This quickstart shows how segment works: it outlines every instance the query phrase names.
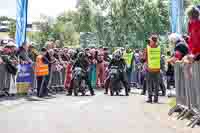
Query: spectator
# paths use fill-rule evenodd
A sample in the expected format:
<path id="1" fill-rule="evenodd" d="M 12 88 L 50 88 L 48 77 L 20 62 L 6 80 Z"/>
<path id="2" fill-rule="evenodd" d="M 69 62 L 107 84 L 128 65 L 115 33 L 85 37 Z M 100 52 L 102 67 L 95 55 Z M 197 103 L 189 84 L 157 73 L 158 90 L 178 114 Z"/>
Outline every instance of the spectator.
<path id="1" fill-rule="evenodd" d="M 149 38 L 148 43 L 149 41 L 147 48 L 145 52 L 146 56 L 145 54 L 146 59 L 145 60 L 147 63 L 148 68 L 147 69 L 147 82 L 148 94 L 148 98 L 147 102 L 150 103 L 152 103 L 153 93 L 154 95 L 154 103 L 158 103 L 159 89 L 160 83 L 159 85 L 160 75 L 160 67 L 159 62 L 160 64 L 160 58 L 156 58 L 159 56 L 160 52 L 157 52 L 159 49 L 160 51 L 160 46 L 159 48 L 157 44 L 158 40 L 158 39 L 156 35 L 153 35 Z M 151 51 L 156 51 L 156 52 L 149 52 Z M 157 54 L 159 55 L 155 55 L 156 54 Z"/>
<path id="2" fill-rule="evenodd" d="M 105 75 L 105 71 L 104 64 L 105 64 L 104 59 L 104 54 L 102 50 L 98 50 L 97 52 L 97 56 L 96 60 L 97 60 L 96 72 L 97 82 L 97 86 L 100 88 L 104 86 Z"/>
<path id="3" fill-rule="evenodd" d="M 173 65 L 176 61 L 181 60 L 182 60 L 184 56 L 188 55 L 189 53 L 190 52 L 185 40 L 183 39 L 181 35 L 174 33 L 170 34 L 168 37 L 170 42 L 174 48 L 173 50 L 174 52 L 173 57 L 168 60 L 169 63 L 173 63 Z"/>
<path id="4" fill-rule="evenodd" d="M 5 65 L 7 72 L 5 81 L 6 87 L 7 88 L 9 89 L 9 94 L 11 95 L 15 95 L 17 92 L 16 79 L 17 69 L 18 71 L 17 67 L 18 63 L 19 63 L 16 55 L 16 44 L 12 43 L 14 42 L 10 42 L 5 46 L 3 56 L 2 54 L 2 59 L 5 64 Z"/>
<path id="5" fill-rule="evenodd" d="M 33 45 L 29 45 L 28 51 L 28 55 L 31 60 L 35 62 L 37 57 L 39 54 L 39 53 Z"/>
<path id="6" fill-rule="evenodd" d="M 41 52 L 42 53 L 38 55 L 36 59 L 36 65 L 35 70 L 37 78 L 37 96 L 40 97 L 48 96 L 48 91 L 47 87 L 48 83 L 48 77 L 49 73 L 48 66 L 49 61 L 48 60 L 45 56 L 47 52 L 48 51 L 44 48 L 42 48 Z"/>
<path id="7" fill-rule="evenodd" d="M 196 59 L 199 54 L 200 56 L 200 19 L 199 21 L 200 12 L 198 8 L 194 7 L 191 7 L 193 8 L 188 11 L 189 21 L 188 25 L 189 41 L 189 49 L 190 49 L 192 54 L 194 55 L 194 59 L 197 60 L 199 60 L 200 58 L 198 59 Z"/>
<path id="8" fill-rule="evenodd" d="M 29 58 L 28 49 L 29 51 L 29 47 L 27 43 L 23 43 L 21 47 L 19 47 L 18 54 L 19 60 L 20 58 L 20 63 L 23 64 L 31 64 L 34 62 Z"/>

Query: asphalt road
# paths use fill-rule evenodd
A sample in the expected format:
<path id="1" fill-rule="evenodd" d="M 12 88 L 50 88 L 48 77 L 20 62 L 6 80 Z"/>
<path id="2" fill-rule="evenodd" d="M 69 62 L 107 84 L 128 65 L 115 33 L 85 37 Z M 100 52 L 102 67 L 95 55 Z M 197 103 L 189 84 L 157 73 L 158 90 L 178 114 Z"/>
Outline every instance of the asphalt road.
<path id="1" fill-rule="evenodd" d="M 103 92 L 96 92 L 96 96 L 93 97 L 89 96 L 83 97 L 78 97 L 61 95 L 57 95 L 53 98 L 47 99 L 28 99 L 23 98 L 11 100 L 4 100 L 4 99 L 0 101 L 0 133 L 135 133 L 200 133 L 200 128 L 191 129 L 186 127 L 186 121 L 180 121 L 175 119 L 175 117 L 170 117 L 167 115 L 169 108 L 167 103 L 169 99 L 165 98 L 161 98 L 159 104 L 149 104 L 145 103 L 145 97 L 137 94 L 133 94 L 129 97 L 121 96 L 117 96 L 113 97 L 103 94 Z"/>

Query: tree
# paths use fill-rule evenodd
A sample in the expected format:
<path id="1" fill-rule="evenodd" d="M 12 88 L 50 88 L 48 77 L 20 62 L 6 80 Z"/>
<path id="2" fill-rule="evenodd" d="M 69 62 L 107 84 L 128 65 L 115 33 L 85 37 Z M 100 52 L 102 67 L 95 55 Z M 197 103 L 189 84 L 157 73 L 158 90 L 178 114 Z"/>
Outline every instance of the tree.
<path id="1" fill-rule="evenodd" d="M 53 24 L 52 24 L 47 21 L 43 22 L 43 23 L 41 28 L 43 32 L 47 31 L 40 37 L 48 38 L 49 34 L 54 38 L 60 40 L 66 46 L 68 45 L 73 46 L 79 43 L 86 45 L 93 43 L 95 43 L 95 46 L 110 46 L 108 47 L 122 46 L 143 47 L 146 39 L 151 33 L 163 34 L 168 32 L 169 26 L 169 14 L 168 9 L 169 1 L 167 0 L 110 0 L 80 0 L 78 6 L 77 4 L 78 10 L 76 11 L 68 11 L 61 14 L 57 17 Z"/>
<path id="2" fill-rule="evenodd" d="M 78 8 L 80 15 L 80 32 L 93 32 L 95 31 L 94 22 L 94 17 L 93 10 L 92 5 L 93 7 L 92 1 L 88 0 L 81 0 L 80 3 L 79 10 Z"/>
<path id="3" fill-rule="evenodd" d="M 14 20 L 10 20 L 9 27 L 9 34 L 10 38 L 14 39 L 15 38 L 16 28 L 16 21 Z"/>
<path id="4" fill-rule="evenodd" d="M 195 5 L 200 5 L 200 0 L 192 0 L 192 4 Z"/>
<path id="5" fill-rule="evenodd" d="M 14 20 L 6 16 L 0 16 L 0 22 L 5 21 L 7 21 Z"/>
<path id="6" fill-rule="evenodd" d="M 34 22 L 33 25 L 37 25 L 37 26 L 39 30 L 39 32 L 35 32 L 30 35 L 32 36 L 29 36 L 29 38 L 31 41 L 35 41 L 40 47 L 40 48 L 44 47 L 45 43 L 51 38 L 53 38 L 53 34 L 52 36 L 53 30 L 52 25 L 53 21 L 51 17 L 41 14 L 40 19 L 40 21 Z"/>
<path id="7" fill-rule="evenodd" d="M 99 42 L 105 45 L 110 46 L 126 46 L 124 45 L 136 47 L 140 46 L 142 47 L 144 42 L 150 33 L 162 34 L 168 31 L 169 25 L 168 0 L 153 0 L 155 1 L 147 0 L 109 0 L 111 1 L 105 0 L 92 0 L 94 4 L 97 8 L 92 9 L 96 11 L 95 17 L 96 23 L 96 29 Z M 106 15 L 101 15 L 105 13 L 106 10 Z"/>

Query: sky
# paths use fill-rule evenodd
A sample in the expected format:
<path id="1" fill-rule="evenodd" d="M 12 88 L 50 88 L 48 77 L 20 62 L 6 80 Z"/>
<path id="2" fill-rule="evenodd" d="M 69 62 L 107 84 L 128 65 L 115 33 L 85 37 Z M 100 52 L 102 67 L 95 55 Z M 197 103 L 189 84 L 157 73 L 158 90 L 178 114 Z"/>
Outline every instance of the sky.
<path id="1" fill-rule="evenodd" d="M 54 17 L 63 12 L 64 11 L 68 10 L 69 9 L 73 9 L 76 5 L 76 1 L 78 0 L 29 0 L 29 8 L 28 12 L 29 16 L 28 17 L 29 21 L 39 20 L 40 14 L 44 14 L 48 16 L 52 16 Z M 0 0 L 0 16 L 7 16 L 15 18 L 16 14 L 16 0 Z"/>

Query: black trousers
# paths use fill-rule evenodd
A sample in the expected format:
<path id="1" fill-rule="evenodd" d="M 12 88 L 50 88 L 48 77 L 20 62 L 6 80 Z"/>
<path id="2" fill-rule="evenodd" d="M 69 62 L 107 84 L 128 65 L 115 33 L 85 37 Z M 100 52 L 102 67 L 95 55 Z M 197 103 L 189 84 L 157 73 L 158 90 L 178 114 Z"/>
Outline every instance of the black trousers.
<path id="1" fill-rule="evenodd" d="M 154 101 L 156 99 L 157 101 L 159 94 L 160 80 L 160 73 L 159 72 L 157 73 L 148 72 L 147 75 L 147 84 L 148 94 L 148 98 L 151 100 L 154 95 Z"/>
<path id="2" fill-rule="evenodd" d="M 146 79 L 143 79 L 142 82 L 142 88 L 143 94 L 146 94 L 147 86 L 147 84 Z"/>
<path id="3" fill-rule="evenodd" d="M 94 93 L 94 89 L 92 87 L 91 83 L 89 79 L 89 73 L 86 73 L 86 76 L 84 78 L 86 82 L 86 83 L 88 86 L 91 94 L 93 95 Z M 73 87 L 73 83 L 74 79 L 72 77 L 72 80 L 70 84 L 70 86 L 68 90 L 68 93 L 71 94 L 72 94 Z"/>
<path id="4" fill-rule="evenodd" d="M 120 73 L 120 79 L 122 82 L 125 88 L 125 89 L 130 90 L 129 81 L 128 83 L 127 73 L 123 71 L 121 72 Z M 105 91 L 108 92 L 108 90 L 110 82 L 110 78 L 109 76 L 106 80 L 105 85 Z"/>
<path id="5" fill-rule="evenodd" d="M 39 97 L 43 97 L 48 95 L 48 87 L 47 89 L 48 83 L 48 76 L 38 76 L 37 79 L 37 96 Z"/>
<path id="6" fill-rule="evenodd" d="M 167 93 L 166 92 L 166 86 L 164 84 L 163 78 L 163 74 L 160 74 L 160 88 L 163 94 Z"/>

